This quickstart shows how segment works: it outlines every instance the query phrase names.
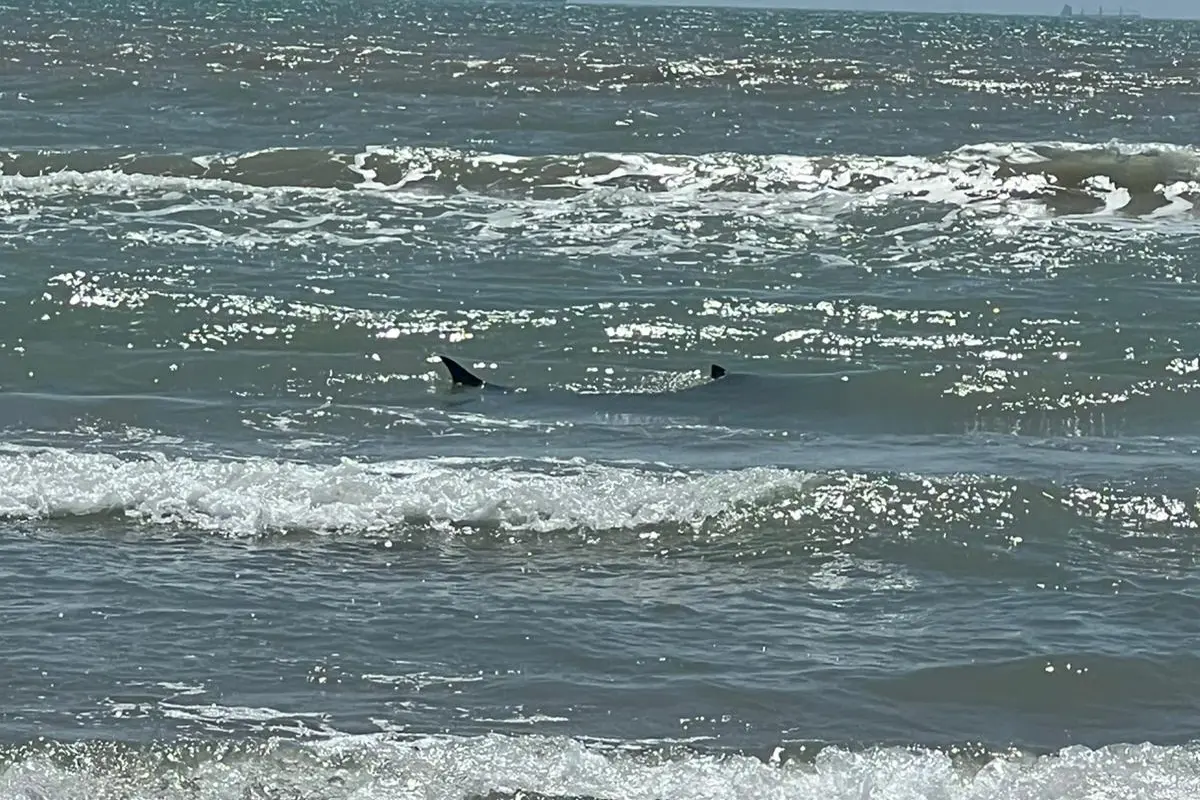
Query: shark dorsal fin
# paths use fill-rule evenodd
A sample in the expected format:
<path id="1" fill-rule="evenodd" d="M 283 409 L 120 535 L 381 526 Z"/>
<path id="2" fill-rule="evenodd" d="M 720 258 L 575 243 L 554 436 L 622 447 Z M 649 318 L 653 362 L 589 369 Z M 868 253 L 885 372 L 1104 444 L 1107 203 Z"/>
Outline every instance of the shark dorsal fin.
<path id="1" fill-rule="evenodd" d="M 457 362 L 450 358 L 445 356 L 439 356 L 439 357 L 449 372 L 452 382 L 457 385 L 462 385 L 472 387 L 480 387 L 484 385 L 484 381 L 472 373 Z"/>

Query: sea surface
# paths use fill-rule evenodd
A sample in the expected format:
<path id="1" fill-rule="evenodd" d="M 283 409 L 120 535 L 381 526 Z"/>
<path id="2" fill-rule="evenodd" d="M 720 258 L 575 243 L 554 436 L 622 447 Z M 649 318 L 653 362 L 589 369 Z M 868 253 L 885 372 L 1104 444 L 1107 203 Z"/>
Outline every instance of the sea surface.
<path id="1" fill-rule="evenodd" d="M 117 2 L 52 0 L 0 8 L 0 798 L 397 798 L 1195 800 L 1200 778 L 1200 23 L 407 0 Z M 456 359 L 487 384 L 453 387 L 440 355 Z"/>

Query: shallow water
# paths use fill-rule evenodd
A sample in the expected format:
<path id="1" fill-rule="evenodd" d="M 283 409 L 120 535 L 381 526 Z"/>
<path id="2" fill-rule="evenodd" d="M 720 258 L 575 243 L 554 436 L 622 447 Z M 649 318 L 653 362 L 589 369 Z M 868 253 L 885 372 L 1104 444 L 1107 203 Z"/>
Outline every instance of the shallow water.
<path id="1" fill-rule="evenodd" d="M 1197 34 L 1195 23 L 466 3 L 113 5 L 61 1 L 2 12 L 0 195 L 0 606 L 7 669 L 0 685 L 0 795 L 8 797 L 581 797 L 1192 798 L 1200 789 L 1196 634 L 1200 337 L 1195 298 L 1200 253 Z M 452 390 L 440 353 L 515 393 Z"/>

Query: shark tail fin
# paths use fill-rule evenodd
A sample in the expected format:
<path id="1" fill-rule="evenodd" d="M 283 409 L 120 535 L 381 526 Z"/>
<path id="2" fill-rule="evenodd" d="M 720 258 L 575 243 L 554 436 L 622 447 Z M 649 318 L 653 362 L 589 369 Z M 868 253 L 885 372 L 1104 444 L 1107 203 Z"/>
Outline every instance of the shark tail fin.
<path id="1" fill-rule="evenodd" d="M 712 364 L 710 370 L 710 378 L 714 380 L 718 379 L 726 375 L 726 369 L 717 364 Z"/>
<path id="2" fill-rule="evenodd" d="M 457 362 L 450 358 L 445 356 L 439 356 L 439 357 L 447 369 L 454 384 L 472 387 L 483 387 L 484 381 L 472 373 Z"/>

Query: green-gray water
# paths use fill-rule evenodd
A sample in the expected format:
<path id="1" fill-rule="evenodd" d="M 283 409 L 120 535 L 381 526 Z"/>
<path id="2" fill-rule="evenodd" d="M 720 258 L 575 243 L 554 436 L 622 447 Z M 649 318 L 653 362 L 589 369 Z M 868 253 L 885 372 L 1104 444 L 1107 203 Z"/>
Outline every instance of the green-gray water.
<path id="1" fill-rule="evenodd" d="M 1199 577 L 1200 317 L 1200 27 L 1189 23 L 414 2 L 114 4 L 56 1 L 0 11 L 0 796 L 26 798 L 1193 798 L 1200 794 Z M 440 353 L 517 392 L 451 390 Z"/>

